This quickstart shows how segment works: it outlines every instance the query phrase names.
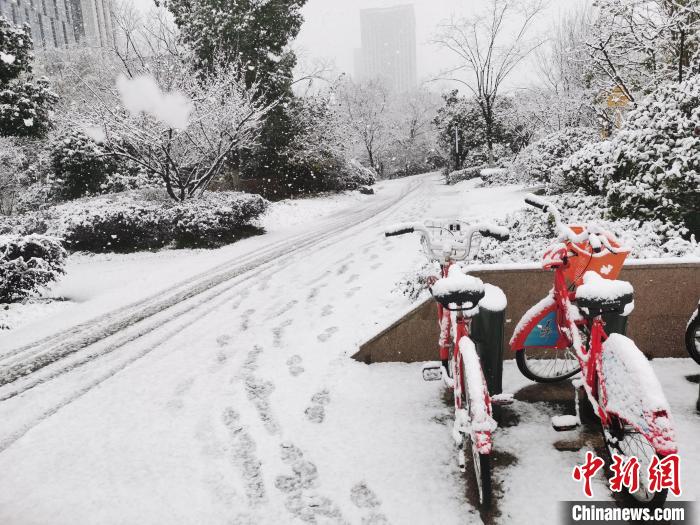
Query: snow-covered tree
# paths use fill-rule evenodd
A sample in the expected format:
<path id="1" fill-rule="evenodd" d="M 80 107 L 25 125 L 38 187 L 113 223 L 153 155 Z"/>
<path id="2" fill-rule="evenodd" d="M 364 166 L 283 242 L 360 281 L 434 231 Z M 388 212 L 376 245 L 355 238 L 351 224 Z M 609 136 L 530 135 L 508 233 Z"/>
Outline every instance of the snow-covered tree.
<path id="1" fill-rule="evenodd" d="M 606 91 L 617 85 L 633 104 L 666 80 L 681 81 L 693 72 L 692 58 L 700 46 L 700 4 L 695 0 L 598 0 L 595 4 L 598 9 L 588 38 L 585 44 L 590 63 L 600 80 L 599 86 Z"/>
<path id="2" fill-rule="evenodd" d="M 596 141 L 599 137 L 598 131 L 591 128 L 577 128 L 569 127 L 557 132 L 549 133 L 542 138 L 530 144 L 520 151 L 512 165 L 512 170 L 520 180 L 533 181 L 548 183 L 557 177 L 562 164 L 567 158 L 587 144 Z"/>
<path id="3" fill-rule="evenodd" d="M 460 62 L 444 75 L 466 86 L 473 94 L 482 113 L 489 165 L 494 163 L 494 146 L 496 142 L 497 103 L 504 82 L 522 60 L 541 44 L 528 42 L 526 38 L 536 16 L 542 9 L 542 2 L 527 2 L 518 4 L 513 0 L 491 0 L 488 11 L 468 18 L 453 19 L 441 25 L 440 32 L 436 39 L 437 44 L 455 54 Z M 467 74 L 468 81 L 458 77 L 462 72 Z M 515 27 L 513 34 L 508 30 Z"/>
<path id="4" fill-rule="evenodd" d="M 353 141 L 363 149 L 370 166 L 382 173 L 384 161 L 383 156 L 394 137 L 394 125 L 390 119 L 390 95 L 387 87 L 380 80 L 371 80 L 358 83 L 348 80 L 338 86 L 337 95 L 347 127 L 347 131 Z"/>
<path id="5" fill-rule="evenodd" d="M 677 225 L 684 225 L 697 233 L 700 219 L 700 75 L 696 75 L 681 83 L 667 83 L 639 102 L 638 107 L 629 114 L 622 128 L 610 140 L 587 146 L 567 160 L 563 167 L 564 176 L 571 174 L 590 192 L 606 196 L 610 214 L 615 217 L 628 217 L 639 220 L 659 220 Z"/>
<path id="6" fill-rule="evenodd" d="M 92 95 L 83 105 L 81 114 L 76 120 L 76 125 L 82 129 L 110 155 L 129 161 L 146 172 L 160 177 L 170 196 L 176 200 L 184 200 L 201 194 L 215 177 L 221 173 L 227 159 L 241 150 L 251 148 L 256 144 L 263 119 L 270 106 L 256 97 L 257 90 L 246 86 L 240 68 L 231 67 L 221 68 L 204 79 L 199 79 L 194 70 L 184 65 L 168 71 L 166 86 L 159 86 L 152 77 L 142 76 L 131 79 L 122 76 L 117 83 L 117 88 L 99 92 L 93 89 Z"/>
<path id="7" fill-rule="evenodd" d="M 19 27 L 13 24 L 4 16 L 0 16 L 0 136 L 11 136 L 43 137 L 52 125 L 51 118 L 52 110 L 57 101 L 57 97 L 49 88 L 48 80 L 42 78 L 35 80 L 31 77 L 33 56 L 32 51 L 33 44 L 30 27 L 26 25 Z"/>

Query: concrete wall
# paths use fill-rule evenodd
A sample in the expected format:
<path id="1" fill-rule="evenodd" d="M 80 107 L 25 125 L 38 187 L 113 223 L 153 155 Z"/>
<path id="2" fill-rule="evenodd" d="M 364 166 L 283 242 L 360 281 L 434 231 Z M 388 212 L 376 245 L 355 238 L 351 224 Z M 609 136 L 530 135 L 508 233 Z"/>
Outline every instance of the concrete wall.
<path id="1" fill-rule="evenodd" d="M 635 309 L 629 319 L 628 334 L 646 355 L 656 357 L 687 357 L 684 345 L 684 336 L 686 324 L 700 297 L 700 263 L 675 262 L 668 264 L 631 264 L 624 267 L 618 279 L 631 281 L 635 291 Z M 437 360 L 437 345 L 438 331 L 435 305 L 431 298 L 362 346 L 353 358 L 367 363 L 399 361 L 406 362 Z M 507 344 L 515 326 L 526 310 L 546 294 L 552 286 L 554 276 L 549 272 L 538 269 L 479 270 L 472 273 L 484 281 L 502 288 L 508 299 L 508 306 L 506 311 L 505 340 Z M 508 346 L 505 350 L 505 358 L 514 358 Z"/>

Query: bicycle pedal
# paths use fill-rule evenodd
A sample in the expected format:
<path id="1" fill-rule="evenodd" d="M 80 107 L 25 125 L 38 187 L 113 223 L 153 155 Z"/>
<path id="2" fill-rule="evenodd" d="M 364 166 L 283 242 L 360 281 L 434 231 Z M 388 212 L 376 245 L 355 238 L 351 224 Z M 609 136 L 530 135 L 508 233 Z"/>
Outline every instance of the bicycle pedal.
<path id="1" fill-rule="evenodd" d="M 512 393 L 501 393 L 491 397 L 491 401 L 493 405 L 498 406 L 507 406 L 513 404 L 514 400 Z"/>
<path id="2" fill-rule="evenodd" d="M 551 416 L 551 423 L 554 430 L 558 432 L 574 430 L 580 425 L 580 421 L 578 417 L 574 415 L 563 415 L 559 416 Z"/>
<path id="3" fill-rule="evenodd" d="M 442 367 L 441 363 L 437 362 L 431 362 L 423 365 L 422 371 L 423 381 L 437 381 L 441 380 L 443 375 L 442 371 Z"/>
<path id="4" fill-rule="evenodd" d="M 460 449 L 458 453 L 458 464 L 461 471 L 464 472 L 466 468 L 466 461 L 465 454 L 463 449 Z"/>

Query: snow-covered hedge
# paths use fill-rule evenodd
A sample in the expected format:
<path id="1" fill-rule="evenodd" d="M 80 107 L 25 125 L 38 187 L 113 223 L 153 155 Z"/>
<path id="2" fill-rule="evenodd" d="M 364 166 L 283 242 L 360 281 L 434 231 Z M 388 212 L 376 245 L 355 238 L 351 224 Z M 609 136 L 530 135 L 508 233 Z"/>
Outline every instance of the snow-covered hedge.
<path id="1" fill-rule="evenodd" d="M 686 225 L 697 232 L 700 225 L 700 124 L 700 75 L 696 75 L 681 83 L 669 83 L 654 91 L 627 115 L 622 129 L 608 141 L 585 147 L 567 160 L 562 170 L 562 186 L 583 188 L 590 193 L 605 195 L 611 216 Z"/>
<path id="2" fill-rule="evenodd" d="M 57 280 L 64 273 L 64 265 L 66 253 L 58 239 L 40 235 L 19 236 L 13 235 L 0 235 L 0 303 L 7 303 L 19 301 L 32 295 L 42 288 Z"/>
<path id="3" fill-rule="evenodd" d="M 47 233 L 64 239 L 67 248 L 71 251 L 110 252 L 127 252 L 162 248 L 167 245 L 209 247 L 219 246 L 249 234 L 253 229 L 251 223 L 266 211 L 269 202 L 258 195 L 235 192 L 207 192 L 201 198 L 175 203 L 162 192 L 146 191 L 127 192 L 80 199 L 53 206 L 45 210 L 17 216 L 0 218 L 0 233 L 26 234 L 31 233 Z"/>
<path id="4" fill-rule="evenodd" d="M 233 192 L 225 192 L 215 193 L 211 192 L 199 199 L 189 200 L 174 206 L 168 212 L 168 222 L 174 226 L 172 232 L 175 243 L 180 247 L 190 246 L 207 247 L 213 247 L 233 242 L 250 233 L 254 228 L 250 223 L 266 211 L 269 203 L 259 195 Z"/>
<path id="5" fill-rule="evenodd" d="M 360 164 L 359 161 L 353 159 L 348 162 L 348 165 L 344 171 L 343 175 L 339 178 L 338 183 L 339 189 L 345 189 L 354 190 L 364 186 L 370 186 L 376 183 L 377 177 L 376 171 L 372 168 L 365 167 Z"/>
<path id="6" fill-rule="evenodd" d="M 477 167 L 471 167 L 463 169 L 450 172 L 446 175 L 446 184 L 452 185 L 465 180 L 470 180 L 479 177 L 483 167 Z"/>
<path id="7" fill-rule="evenodd" d="M 660 220 L 642 221 L 631 219 L 618 219 L 610 217 L 606 208 L 604 197 L 584 195 L 583 191 L 547 198 L 558 206 L 567 223 L 594 222 L 616 235 L 632 248 L 630 258 L 651 258 L 700 256 L 700 248 L 696 242 L 683 239 L 686 230 Z M 505 219 L 497 221 L 500 225 L 508 227 L 510 231 L 510 239 L 506 242 L 497 242 L 490 239 L 484 239 L 477 260 L 486 263 L 506 263 L 528 261 L 539 262 L 541 255 L 556 235 L 553 224 L 547 221 L 545 215 L 538 210 L 529 207 L 507 215 Z"/>
<path id="8" fill-rule="evenodd" d="M 571 127 L 552 133 L 529 145 L 520 151 L 512 165 L 511 170 L 520 181 L 532 182 L 549 183 L 565 159 L 586 145 L 598 139 L 598 134 L 596 130 L 584 127 Z"/>

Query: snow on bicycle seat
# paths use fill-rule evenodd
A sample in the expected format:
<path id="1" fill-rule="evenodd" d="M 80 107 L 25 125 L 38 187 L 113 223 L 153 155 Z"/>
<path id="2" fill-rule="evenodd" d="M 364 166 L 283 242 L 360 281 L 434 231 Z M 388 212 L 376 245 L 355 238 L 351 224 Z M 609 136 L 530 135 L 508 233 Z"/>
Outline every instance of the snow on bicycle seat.
<path id="1" fill-rule="evenodd" d="M 439 279 L 430 289 L 431 293 L 436 300 L 447 309 L 456 310 L 470 310 L 476 307 L 479 301 L 484 297 L 485 291 L 483 282 L 478 278 L 465 274 L 458 266 L 454 265 L 450 269 L 447 277 Z M 450 307 L 451 303 L 457 307 Z M 464 307 L 465 304 L 469 306 Z"/>
<path id="2" fill-rule="evenodd" d="M 577 288 L 575 298 L 577 306 L 585 315 L 593 317 L 605 313 L 613 312 L 626 315 L 632 311 L 627 305 L 633 305 L 633 288 L 631 284 L 625 281 L 605 279 L 595 272 L 589 271 L 583 275 L 583 284 Z"/>

